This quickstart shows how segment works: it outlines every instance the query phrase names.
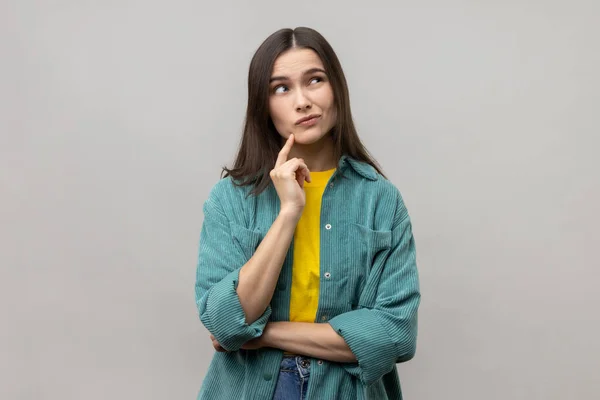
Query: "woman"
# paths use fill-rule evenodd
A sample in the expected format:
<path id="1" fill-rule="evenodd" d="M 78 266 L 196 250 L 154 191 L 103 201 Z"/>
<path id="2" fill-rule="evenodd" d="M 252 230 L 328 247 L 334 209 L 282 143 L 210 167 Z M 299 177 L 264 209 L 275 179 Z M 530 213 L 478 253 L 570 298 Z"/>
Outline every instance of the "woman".
<path id="1" fill-rule="evenodd" d="M 410 218 L 398 190 L 385 178 L 360 141 L 352 120 L 346 82 L 340 63 L 327 41 L 312 28 L 281 29 L 267 38 L 255 53 L 249 69 L 247 114 L 240 148 L 233 169 L 224 168 L 225 176 L 212 189 L 203 207 L 204 219 L 200 239 L 196 284 L 196 301 L 200 316 L 216 350 L 197 398 L 201 399 L 402 399 L 396 364 L 411 359 L 415 352 L 420 295 Z"/>

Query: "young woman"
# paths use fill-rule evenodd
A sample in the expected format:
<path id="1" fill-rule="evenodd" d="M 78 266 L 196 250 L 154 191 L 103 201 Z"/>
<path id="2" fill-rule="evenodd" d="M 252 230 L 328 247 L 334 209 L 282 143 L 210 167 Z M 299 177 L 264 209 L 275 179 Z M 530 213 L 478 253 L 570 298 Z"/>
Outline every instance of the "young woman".
<path id="1" fill-rule="evenodd" d="M 385 178 L 360 141 L 353 123 L 345 77 L 334 50 L 318 32 L 309 28 L 281 29 L 267 38 L 257 50 L 250 64 L 248 83 L 248 104 L 244 131 L 233 169 L 224 168 L 225 176 L 214 185 L 203 207 L 204 217 L 200 238 L 196 283 L 196 301 L 201 321 L 209 332 L 216 351 L 197 398 L 202 399 L 286 399 L 402 399 L 396 364 L 411 359 L 415 354 L 420 293 L 410 218 L 398 189 Z"/>

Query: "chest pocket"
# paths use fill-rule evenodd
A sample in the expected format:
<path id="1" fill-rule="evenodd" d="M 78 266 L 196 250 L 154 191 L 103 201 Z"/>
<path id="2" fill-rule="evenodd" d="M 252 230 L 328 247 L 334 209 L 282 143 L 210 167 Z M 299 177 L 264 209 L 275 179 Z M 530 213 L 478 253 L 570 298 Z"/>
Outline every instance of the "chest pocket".
<path id="1" fill-rule="evenodd" d="M 230 227 L 234 244 L 235 244 L 240 252 L 244 255 L 245 261 L 249 260 L 264 237 L 264 233 L 259 230 L 252 230 L 244 227 L 234 222 L 230 222 Z"/>
<path id="2" fill-rule="evenodd" d="M 351 308 L 354 309 L 361 307 L 373 307 L 376 299 L 378 285 L 382 270 L 391 248 L 391 230 L 374 230 L 366 226 L 352 222 L 349 227 L 349 238 L 347 252 L 348 257 L 349 287 L 345 289 L 349 291 L 349 299 Z"/>

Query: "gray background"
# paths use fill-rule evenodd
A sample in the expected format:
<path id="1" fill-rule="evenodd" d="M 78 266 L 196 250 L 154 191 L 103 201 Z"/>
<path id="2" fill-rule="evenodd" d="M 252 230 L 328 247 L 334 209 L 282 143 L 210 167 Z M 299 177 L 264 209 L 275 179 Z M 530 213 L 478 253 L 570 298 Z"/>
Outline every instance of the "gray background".
<path id="1" fill-rule="evenodd" d="M 599 127 L 600 5 L 595 1 L 438 1 L 371 3 L 327 2 L 73 1 L 1 0 L 0 5 L 0 308 L 0 399 L 194 399 L 214 350 L 198 318 L 194 301 L 195 262 L 204 201 L 223 164 L 231 162 L 239 140 L 246 101 L 246 75 L 251 54 L 270 33 L 282 27 L 309 26 L 319 30 L 333 45 L 347 73 L 355 119 L 362 139 L 403 194 L 414 222 L 423 295 L 417 357 L 399 366 L 406 399 L 600 399 L 599 245 L 600 207 Z"/>

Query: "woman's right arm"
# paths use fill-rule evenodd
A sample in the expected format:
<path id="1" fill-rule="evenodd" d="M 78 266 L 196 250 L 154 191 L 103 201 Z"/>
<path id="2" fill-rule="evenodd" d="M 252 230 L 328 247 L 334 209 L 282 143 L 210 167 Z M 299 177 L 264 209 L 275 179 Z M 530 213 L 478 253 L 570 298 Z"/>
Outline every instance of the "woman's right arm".
<path id="1" fill-rule="evenodd" d="M 288 154 L 293 144 L 293 136 L 291 136 L 280 152 L 275 167 L 270 174 L 280 200 L 280 212 L 251 258 L 241 268 L 235 253 L 224 247 L 231 241 L 231 233 L 229 229 L 229 219 L 223 211 L 218 198 L 209 197 L 204 208 L 205 218 L 201 236 L 196 285 L 196 300 L 201 320 L 205 326 L 214 336 L 224 349 L 232 351 L 238 350 L 245 342 L 261 335 L 270 314 L 269 305 L 286 255 L 305 203 L 303 184 L 305 180 L 310 181 L 310 174 L 304 160 L 295 158 L 287 161 Z"/>
<path id="2" fill-rule="evenodd" d="M 310 181 L 310 173 L 303 159 L 287 159 L 294 142 L 294 138 L 291 134 L 279 154 L 274 167 L 270 174 L 280 200 L 280 212 L 264 238 L 251 258 L 240 270 L 237 292 L 246 316 L 246 320 L 249 324 L 257 320 L 263 313 L 271 301 L 287 251 L 291 243 L 295 229 L 305 205 L 305 194 L 303 188 L 304 180 Z"/>
<path id="3" fill-rule="evenodd" d="M 290 245 L 299 218 L 291 212 L 280 212 L 253 255 L 241 269 L 239 273 L 239 279 L 236 291 L 245 314 L 246 322 L 250 324 L 257 320 L 264 312 L 271 301 L 287 251 Z"/>

